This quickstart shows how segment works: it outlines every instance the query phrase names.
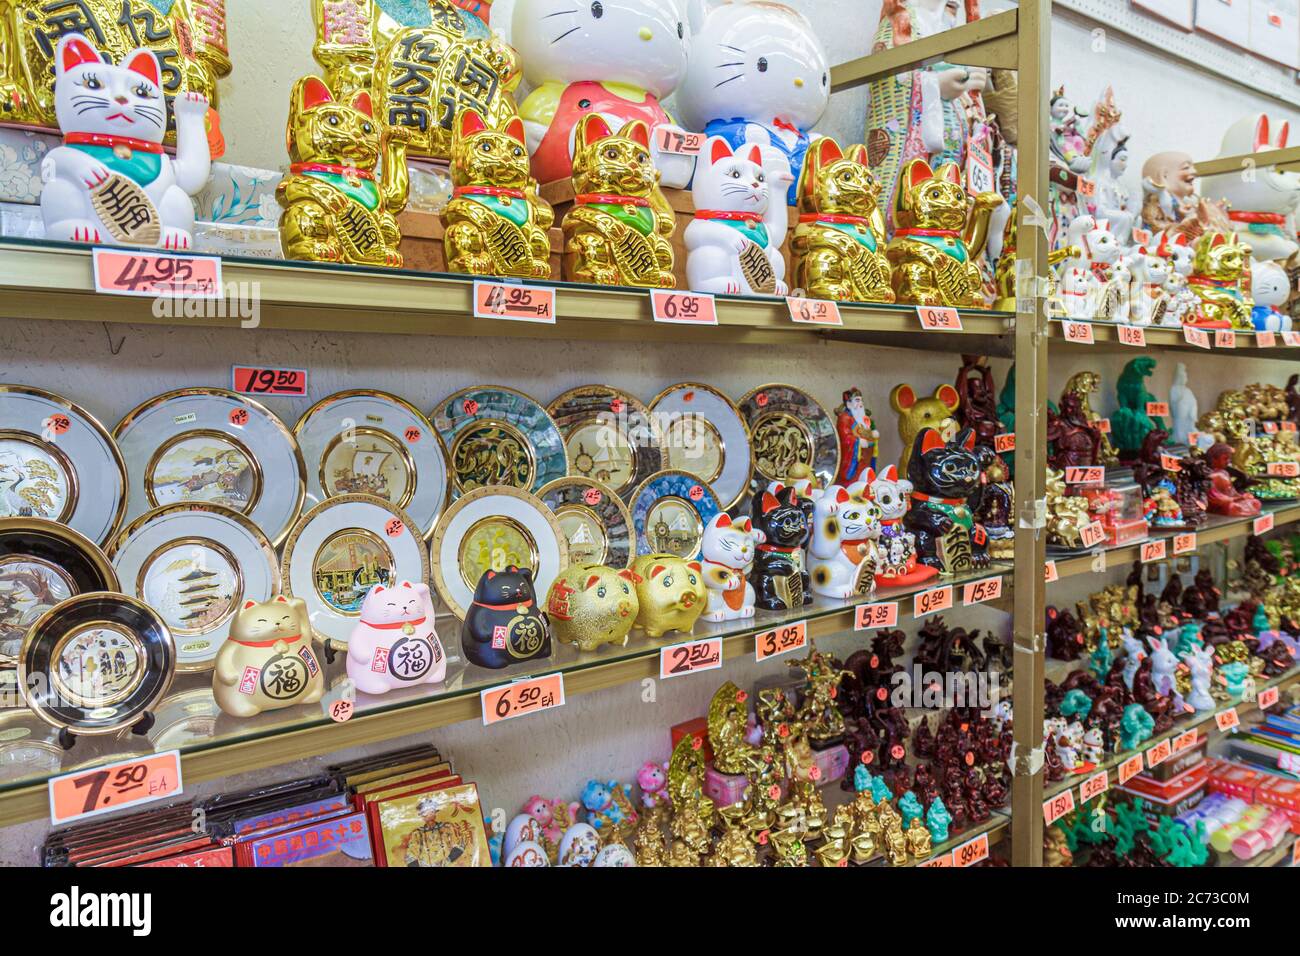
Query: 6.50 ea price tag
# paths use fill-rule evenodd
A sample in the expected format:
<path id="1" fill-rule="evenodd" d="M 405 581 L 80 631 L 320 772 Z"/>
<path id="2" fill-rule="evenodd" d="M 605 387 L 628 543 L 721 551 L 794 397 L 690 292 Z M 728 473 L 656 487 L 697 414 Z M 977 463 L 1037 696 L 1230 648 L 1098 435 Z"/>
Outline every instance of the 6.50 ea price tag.
<path id="1" fill-rule="evenodd" d="M 143 758 L 126 760 L 51 778 L 48 783 L 51 823 L 58 825 L 179 795 L 183 789 L 179 751 L 173 750 Z"/>
<path id="2" fill-rule="evenodd" d="M 560 707 L 565 704 L 563 673 L 555 673 L 536 678 L 523 680 L 481 691 L 480 696 L 483 724 L 489 726 L 495 723 Z"/>
<path id="3" fill-rule="evenodd" d="M 107 294 L 154 298 L 163 297 L 218 299 L 223 297 L 222 262 L 219 257 L 174 254 L 158 252 L 134 252 L 98 247 L 91 252 L 96 292 Z"/>
<path id="4" fill-rule="evenodd" d="M 772 630 L 756 635 L 755 644 L 755 661 L 762 662 L 773 657 L 804 648 L 807 643 L 807 621 L 799 621 L 783 625 Z"/>

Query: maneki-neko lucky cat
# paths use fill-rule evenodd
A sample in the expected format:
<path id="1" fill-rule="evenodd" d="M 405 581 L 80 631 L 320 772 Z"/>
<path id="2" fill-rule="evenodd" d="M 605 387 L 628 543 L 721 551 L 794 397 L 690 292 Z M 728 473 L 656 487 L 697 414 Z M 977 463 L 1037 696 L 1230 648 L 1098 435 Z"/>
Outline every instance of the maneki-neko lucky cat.
<path id="1" fill-rule="evenodd" d="M 382 131 L 374 119 L 370 94 L 358 91 L 348 102 L 337 101 L 322 79 L 311 75 L 300 79 L 292 91 L 287 138 L 291 161 L 290 172 L 277 187 L 276 198 L 284 210 L 280 220 L 281 247 L 287 259 L 398 267 L 404 262 L 398 248 L 401 237 L 396 217 L 406 206 L 409 184 L 405 153 L 409 134 L 404 128 L 387 126 Z M 382 157 L 383 181 L 377 179 L 376 168 Z"/>
<path id="2" fill-rule="evenodd" d="M 1194 319 L 1184 323 L 1198 327 L 1253 330 L 1252 303 L 1248 302 L 1240 289 L 1247 265 L 1247 248 L 1236 235 L 1219 232 L 1206 232 L 1195 242 L 1191 276 L 1187 280 L 1188 286 L 1197 297 L 1198 305 Z"/>
<path id="3" fill-rule="evenodd" d="M 304 599 L 278 595 L 265 602 L 246 601 L 232 619 L 229 636 L 218 651 L 213 674 L 213 696 L 223 711 L 235 717 L 251 717 L 264 711 L 320 702 L 325 692 L 324 673 L 312 647 L 313 633 Z"/>

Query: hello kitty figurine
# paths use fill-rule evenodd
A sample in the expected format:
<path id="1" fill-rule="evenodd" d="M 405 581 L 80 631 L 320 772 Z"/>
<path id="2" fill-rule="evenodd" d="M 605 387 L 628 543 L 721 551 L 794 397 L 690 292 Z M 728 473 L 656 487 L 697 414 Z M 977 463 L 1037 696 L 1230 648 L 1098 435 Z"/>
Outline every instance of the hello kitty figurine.
<path id="1" fill-rule="evenodd" d="M 1295 215 L 1300 206 L 1300 174 L 1282 171 L 1271 165 L 1261 164 L 1247 175 L 1237 171 L 1201 178 L 1200 193 L 1204 199 L 1227 201 L 1232 228 L 1256 260 L 1276 260 L 1284 262 L 1297 252 Z M 1285 148 L 1288 141 L 1289 123 L 1272 123 L 1266 114 L 1254 114 L 1241 118 L 1225 132 L 1219 156 L 1232 156 Z"/>
<path id="2" fill-rule="evenodd" d="M 163 92 L 161 67 L 157 56 L 148 49 L 133 50 L 118 67 L 100 55 L 88 39 L 77 32 L 62 36 L 55 54 L 55 90 L 56 112 L 65 143 L 49 151 L 41 162 L 41 208 L 47 240 L 160 247 L 171 250 L 189 250 L 193 244 L 194 210 L 191 199 L 208 181 L 211 159 L 205 124 L 209 103 L 199 92 L 177 94 L 174 103 L 177 131 L 177 156 L 171 159 L 161 146 L 167 129 L 167 107 Z"/>
<path id="3" fill-rule="evenodd" d="M 683 237 L 687 252 L 687 279 L 691 290 L 710 293 L 786 295 L 785 263 L 778 244 L 774 244 L 764 219 L 773 200 L 758 145 L 750 145 L 735 154 L 725 140 L 716 136 L 707 141 L 699 159 L 693 182 L 694 218 L 687 226 Z"/>
<path id="4" fill-rule="evenodd" d="M 865 486 L 859 486 L 857 496 L 844 487 L 834 485 L 829 487 L 815 500 L 812 537 L 809 545 L 811 589 L 817 594 L 843 600 L 859 596 L 869 599 L 874 596 L 876 571 L 880 563 L 877 553 L 877 544 L 881 531 L 881 508 L 864 494 Z"/>
<path id="5" fill-rule="evenodd" d="M 674 0 L 579 0 L 516 0 L 512 16 L 511 41 L 520 56 L 525 78 L 535 88 L 519 108 L 525 124 L 534 177 L 542 184 L 568 178 L 572 168 L 574 130 L 587 115 L 600 114 L 611 128 L 618 129 L 633 120 L 641 120 L 652 131 L 652 155 L 665 187 L 685 188 L 694 170 L 694 156 L 659 151 L 653 139 L 656 128 L 683 133 L 659 103 L 673 92 L 685 70 L 687 54 L 686 30 Z"/>
<path id="6" fill-rule="evenodd" d="M 1278 309 L 1290 298 L 1291 288 L 1286 269 L 1272 260 L 1252 262 L 1250 269 L 1250 290 L 1253 301 L 1252 322 L 1256 331 L 1292 331 L 1292 318 Z"/>
<path id="7" fill-rule="evenodd" d="M 374 585 L 362 602 L 359 619 L 351 632 L 347 646 L 347 672 L 359 691 L 369 694 L 382 694 L 394 689 L 422 684 L 437 684 L 445 679 L 446 657 L 434 627 L 435 612 L 429 588 L 426 584 L 403 581 L 395 586 Z"/>
<path id="8" fill-rule="evenodd" d="M 753 563 L 757 541 L 750 518 L 734 520 L 725 512 L 721 512 L 710 521 L 702 536 L 702 560 L 705 584 L 708 592 L 707 607 L 702 616 L 704 620 L 714 622 L 749 618 L 755 615 L 755 592 L 747 577 Z"/>
<path id="9" fill-rule="evenodd" d="M 1082 756 L 1086 762 L 1095 766 L 1101 763 L 1104 758 L 1104 734 L 1100 727 L 1094 726 L 1085 732 L 1082 739 Z"/>

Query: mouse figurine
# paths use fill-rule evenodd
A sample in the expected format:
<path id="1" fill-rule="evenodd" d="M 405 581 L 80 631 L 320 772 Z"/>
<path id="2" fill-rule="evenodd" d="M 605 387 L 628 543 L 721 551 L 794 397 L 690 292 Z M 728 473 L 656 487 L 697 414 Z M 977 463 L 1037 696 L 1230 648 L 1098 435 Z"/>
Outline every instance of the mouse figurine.
<path id="1" fill-rule="evenodd" d="M 522 661 L 549 657 L 551 653 L 551 638 L 549 622 L 537 605 L 532 570 L 511 565 L 501 570 L 490 569 L 484 572 L 477 585 L 473 602 L 462 625 L 462 649 L 471 663 L 497 670 Z"/>
<path id="2" fill-rule="evenodd" d="M 348 674 L 360 692 L 370 694 L 382 694 L 394 689 L 426 683 L 437 684 L 446 677 L 446 657 L 434 627 L 435 612 L 429 587 L 425 584 L 403 581 L 391 588 L 377 583 L 365 596 L 360 611 L 360 616 L 349 637 L 346 664 Z"/>
<path id="3" fill-rule="evenodd" d="M 904 519 L 906 527 L 914 534 L 920 560 L 944 574 L 955 574 L 988 567 L 987 533 L 973 516 L 979 505 L 982 473 L 980 458 L 976 451 L 974 431 L 965 428 L 951 441 L 946 441 L 935 429 L 925 428 L 916 436 L 909 464 L 908 476 L 913 485 L 912 506 Z"/>
<path id="4" fill-rule="evenodd" d="M 809 537 L 810 519 L 794 488 L 774 482 L 767 491 L 753 498 L 753 522 L 760 542 L 755 558 L 753 582 L 757 607 L 767 610 L 783 610 L 796 608 L 813 602 L 803 548 Z"/>
<path id="5" fill-rule="evenodd" d="M 265 603 L 247 600 L 231 620 L 229 636 L 218 651 L 213 674 L 213 696 L 223 711 L 235 717 L 252 717 L 264 711 L 320 702 L 325 692 L 323 671 L 311 646 L 313 634 L 305 600 L 278 595 Z"/>

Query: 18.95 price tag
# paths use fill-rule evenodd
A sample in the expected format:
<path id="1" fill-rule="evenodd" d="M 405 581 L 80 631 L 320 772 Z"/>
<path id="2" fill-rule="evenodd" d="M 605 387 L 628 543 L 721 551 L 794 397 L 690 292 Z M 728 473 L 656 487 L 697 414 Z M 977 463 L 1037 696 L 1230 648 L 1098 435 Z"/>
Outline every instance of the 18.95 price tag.
<path id="1" fill-rule="evenodd" d="M 660 680 L 721 668 L 722 664 L 722 638 L 708 638 L 662 648 L 660 652 Z"/>
<path id="2" fill-rule="evenodd" d="M 690 293 L 656 289 L 651 291 L 652 307 L 654 320 L 661 323 L 692 325 L 718 325 L 714 295 L 702 293 Z"/>
<path id="3" fill-rule="evenodd" d="M 480 695 L 483 724 L 487 725 L 556 708 L 565 705 L 563 674 L 556 673 L 537 678 L 522 680 L 481 691 Z"/>
<path id="4" fill-rule="evenodd" d="M 162 297 L 218 299 L 223 297 L 222 262 L 219 257 L 184 255 L 156 252 L 130 252 L 117 249 L 94 248 L 92 258 L 96 291 L 100 293 L 153 298 Z"/>
<path id="5" fill-rule="evenodd" d="M 476 279 L 473 286 L 474 315 L 478 318 L 524 321 L 545 324 L 554 324 L 556 320 L 555 298 L 556 290 L 550 287 L 530 286 Z"/>
<path id="6" fill-rule="evenodd" d="M 306 369 L 284 369 L 237 365 L 232 367 L 232 390 L 241 394 L 271 396 L 295 396 L 300 397 L 306 395 L 307 373 Z"/>
<path id="7" fill-rule="evenodd" d="M 58 825 L 95 816 L 112 811 L 168 798 L 181 794 L 183 790 L 179 751 L 175 750 L 142 758 L 125 760 L 52 778 L 48 783 L 51 823 Z"/>
<path id="8" fill-rule="evenodd" d="M 807 628 L 806 621 L 797 621 L 757 635 L 755 646 L 755 661 L 761 662 L 773 657 L 803 648 L 807 645 Z"/>

